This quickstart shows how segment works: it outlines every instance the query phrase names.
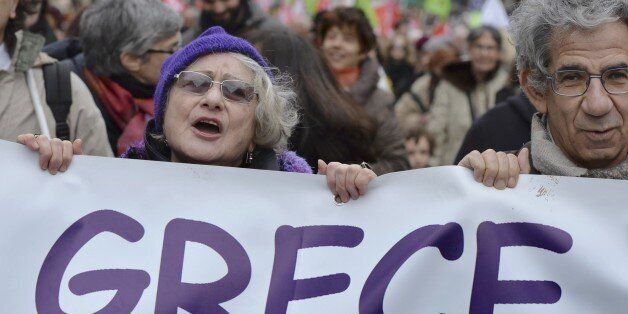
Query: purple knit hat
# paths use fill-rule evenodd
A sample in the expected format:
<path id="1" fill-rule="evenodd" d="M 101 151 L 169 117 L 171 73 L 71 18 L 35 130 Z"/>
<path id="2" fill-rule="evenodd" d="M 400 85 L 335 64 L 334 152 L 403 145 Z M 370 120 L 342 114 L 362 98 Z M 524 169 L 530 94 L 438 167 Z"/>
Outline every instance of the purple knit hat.
<path id="1" fill-rule="evenodd" d="M 210 54 L 230 52 L 238 53 L 248 57 L 255 61 L 266 70 L 271 79 L 273 79 L 273 75 L 268 66 L 267 62 L 249 42 L 243 39 L 229 35 L 225 31 L 222 27 L 216 26 L 208 29 L 193 41 L 180 50 L 176 52 L 166 59 L 162 66 L 160 78 L 154 94 L 155 131 L 162 133 L 163 129 L 164 114 L 168 92 L 174 81 L 174 76 L 182 71 L 199 58 Z"/>

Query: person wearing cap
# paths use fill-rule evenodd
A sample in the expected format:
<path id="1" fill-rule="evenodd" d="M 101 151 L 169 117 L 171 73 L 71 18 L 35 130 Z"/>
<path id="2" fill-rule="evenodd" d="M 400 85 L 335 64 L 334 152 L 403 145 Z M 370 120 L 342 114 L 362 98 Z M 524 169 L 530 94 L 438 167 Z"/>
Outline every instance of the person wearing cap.
<path id="1" fill-rule="evenodd" d="M 123 157 L 134 159 L 202 164 L 293 172 L 312 173 L 311 168 L 304 159 L 286 149 L 288 139 L 298 120 L 295 104 L 296 94 L 284 83 L 285 79 L 274 75 L 266 62 L 250 43 L 242 39 L 229 35 L 221 27 L 212 27 L 195 40 L 168 58 L 164 63 L 155 94 L 155 117 L 148 122 L 143 140 L 126 151 Z M 319 163 L 319 173 L 326 175 L 329 188 L 343 203 L 357 198 L 364 193 L 369 182 L 377 176 L 367 166 L 332 163 Z M 69 148 L 59 147 L 45 137 L 27 134 L 19 136 L 19 141 L 31 149 L 40 152 L 40 166 L 54 174 L 60 169 L 67 169 L 73 154 L 80 152 L 80 142 Z M 42 149 L 51 150 L 52 154 L 41 155 Z"/>

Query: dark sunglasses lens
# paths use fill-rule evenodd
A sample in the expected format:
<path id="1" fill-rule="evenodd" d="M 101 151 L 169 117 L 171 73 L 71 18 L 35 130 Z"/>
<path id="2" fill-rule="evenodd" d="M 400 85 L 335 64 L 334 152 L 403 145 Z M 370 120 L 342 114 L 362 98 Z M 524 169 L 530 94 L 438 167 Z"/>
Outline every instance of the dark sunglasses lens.
<path id="1" fill-rule="evenodd" d="M 182 72 L 179 76 L 177 83 L 177 87 L 185 91 L 196 94 L 203 94 L 208 91 L 211 87 L 213 82 L 209 77 L 196 73 L 192 72 Z"/>
<path id="2" fill-rule="evenodd" d="M 253 87 L 243 82 L 239 81 L 231 81 L 227 80 L 222 83 L 222 89 L 224 97 L 230 100 L 239 102 L 248 101 L 252 100 L 254 93 Z"/>

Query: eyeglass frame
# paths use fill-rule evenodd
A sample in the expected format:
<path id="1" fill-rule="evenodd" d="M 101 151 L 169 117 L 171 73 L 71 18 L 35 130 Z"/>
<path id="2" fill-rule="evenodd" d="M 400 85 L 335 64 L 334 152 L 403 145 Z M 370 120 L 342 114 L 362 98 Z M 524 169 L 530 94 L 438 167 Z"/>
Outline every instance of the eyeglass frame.
<path id="1" fill-rule="evenodd" d="M 176 46 L 169 50 L 160 49 L 156 49 L 152 48 L 148 49 L 144 54 L 155 53 L 162 53 L 171 55 L 180 50 L 183 48 L 182 40 L 180 38 Z"/>
<path id="2" fill-rule="evenodd" d="M 232 100 L 227 98 L 222 90 L 224 82 L 229 81 L 233 81 L 240 82 L 253 88 L 253 95 L 259 99 L 259 94 L 253 85 L 245 82 L 241 80 L 234 79 L 230 79 L 221 81 L 216 80 L 210 76 L 200 72 L 192 71 L 182 71 L 174 75 L 174 78 L 178 81 L 180 74 L 185 72 L 198 74 L 206 77 L 210 79 L 211 83 L 209 87 L 205 92 L 201 94 L 192 92 L 191 91 L 187 91 L 181 88 L 180 89 L 184 92 L 199 96 L 204 95 L 212 88 L 214 83 L 220 84 L 220 91 L 223 98 L 228 101 L 239 103 L 243 103 L 247 104 L 253 102 L 253 97 L 249 100 L 244 99 L 243 101 Z"/>
<path id="3" fill-rule="evenodd" d="M 624 69 L 624 70 L 628 71 L 628 67 L 621 67 L 617 67 L 609 68 L 605 70 L 599 75 L 592 75 L 584 70 L 567 70 L 557 71 L 552 75 L 546 75 L 546 78 L 551 81 L 552 90 L 556 95 L 568 97 L 579 97 L 584 95 L 588 90 L 590 86 L 591 80 L 593 78 L 599 78 L 604 89 L 608 94 L 615 95 L 622 95 L 628 93 L 628 90 L 619 93 L 615 92 L 611 92 L 607 90 L 606 84 L 603 78 L 606 72 L 611 71 Z M 578 72 L 585 73 L 589 76 L 586 82 L 586 87 L 584 91 L 580 94 L 574 95 L 560 94 L 556 89 L 556 74 L 561 72 Z"/>
<path id="4" fill-rule="evenodd" d="M 473 43 L 469 45 L 471 49 L 476 49 L 482 52 L 498 52 L 502 49 L 499 46 L 499 45 L 492 46 L 479 44 L 477 43 Z"/>
<path id="5" fill-rule="evenodd" d="M 180 50 L 180 48 L 176 48 L 171 50 L 167 50 L 155 49 L 151 48 L 146 51 L 145 54 L 152 53 L 161 53 L 168 54 L 172 55 L 173 54 L 179 50 Z"/>

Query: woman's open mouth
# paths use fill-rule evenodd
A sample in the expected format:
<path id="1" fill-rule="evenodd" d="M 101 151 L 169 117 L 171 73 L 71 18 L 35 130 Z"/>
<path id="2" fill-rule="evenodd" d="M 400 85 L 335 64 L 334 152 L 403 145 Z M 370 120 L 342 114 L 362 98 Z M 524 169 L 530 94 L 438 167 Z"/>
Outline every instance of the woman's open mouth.
<path id="1" fill-rule="evenodd" d="M 205 139 L 215 139 L 220 137 L 221 131 L 221 126 L 218 120 L 210 119 L 201 119 L 194 123 L 193 126 L 194 133 L 198 136 Z"/>

